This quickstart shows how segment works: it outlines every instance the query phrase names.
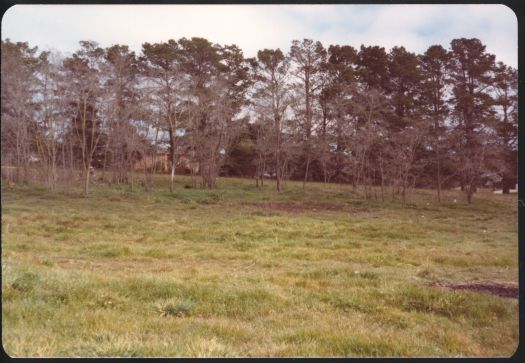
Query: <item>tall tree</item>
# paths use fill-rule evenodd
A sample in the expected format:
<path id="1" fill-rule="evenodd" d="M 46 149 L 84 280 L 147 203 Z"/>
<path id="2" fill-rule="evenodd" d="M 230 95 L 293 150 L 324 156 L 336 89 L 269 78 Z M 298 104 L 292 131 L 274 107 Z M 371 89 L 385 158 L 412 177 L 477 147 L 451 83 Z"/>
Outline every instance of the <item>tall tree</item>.
<path id="1" fill-rule="evenodd" d="M 319 141 L 320 151 L 318 156 L 320 159 L 325 183 L 332 177 L 339 182 L 346 180 L 344 174 L 348 148 L 348 139 L 353 123 L 352 95 L 356 86 L 356 79 L 355 64 L 357 60 L 357 53 L 354 47 L 348 46 L 331 45 L 328 50 L 328 59 L 323 66 L 324 78 L 323 87 L 319 99 L 321 111 L 321 118 L 319 124 Z"/>
<path id="2" fill-rule="evenodd" d="M 57 54 L 47 52 L 43 52 L 38 57 L 39 61 L 36 73 L 36 86 L 38 101 L 34 119 L 35 124 L 34 139 L 46 178 L 47 187 L 51 191 L 55 190 L 58 176 L 57 169 L 59 148 L 62 146 L 62 152 L 65 152 L 64 148 L 68 117 L 67 108 L 64 96 L 64 78 L 60 69 L 60 60 Z"/>
<path id="3" fill-rule="evenodd" d="M 398 131 L 412 124 L 411 120 L 417 114 L 419 103 L 419 90 L 421 79 L 421 75 L 418 66 L 418 57 L 413 53 L 408 52 L 404 47 L 393 47 L 389 53 L 388 72 L 390 82 L 388 86 L 393 111 L 389 118 L 389 122 L 388 127 L 394 131 Z"/>
<path id="4" fill-rule="evenodd" d="M 315 127 L 314 122 L 314 105 L 322 87 L 322 66 L 325 62 L 326 55 L 326 51 L 319 41 L 315 42 L 310 39 L 304 39 L 303 41 L 293 40 L 290 52 L 290 57 L 293 63 L 292 69 L 292 73 L 298 81 L 295 84 L 300 100 L 296 112 L 302 128 L 302 137 L 304 146 L 305 168 L 303 184 L 303 189 L 309 177 L 310 167 L 314 150 L 313 133 Z"/>
<path id="5" fill-rule="evenodd" d="M 80 157 L 80 165 L 82 169 L 82 177 L 84 181 L 84 194 L 87 198 L 89 190 L 89 183 L 95 161 L 101 165 L 103 158 L 100 154 L 100 141 L 103 134 L 103 125 L 97 114 L 104 101 L 100 75 L 104 52 L 95 41 L 80 41 L 81 48 L 70 57 L 64 60 L 65 75 L 69 81 L 67 92 L 70 104 L 74 106 L 75 114 L 72 120 L 72 134 L 76 141 L 76 148 Z"/>
<path id="6" fill-rule="evenodd" d="M 492 109 L 493 99 L 489 92 L 489 88 L 493 82 L 494 55 L 486 53 L 486 46 L 478 39 L 471 39 L 461 38 L 451 41 L 451 61 L 449 69 L 450 76 L 453 83 L 453 95 L 451 102 L 454 109 L 454 131 L 456 139 L 457 166 L 468 204 L 472 203 L 472 195 L 478 187 L 480 175 L 484 168 L 491 122 L 494 118 Z"/>
<path id="7" fill-rule="evenodd" d="M 159 113 L 163 121 L 169 137 L 169 152 L 171 163 L 170 192 L 174 189 L 175 170 L 176 162 L 176 131 L 179 126 L 178 116 L 180 112 L 177 108 L 179 100 L 182 96 L 182 81 L 180 59 L 180 45 L 174 40 L 169 40 L 168 42 L 151 44 L 145 42 L 142 47 L 143 58 L 141 56 L 142 71 L 150 83 L 153 93 L 151 96 L 155 98 L 154 106 L 159 107 Z"/>
<path id="8" fill-rule="evenodd" d="M 388 72 L 388 55 L 383 47 L 375 46 L 367 46 L 361 45 L 357 60 L 357 65 L 356 69 L 359 81 L 366 89 L 375 89 L 383 91 L 387 91 L 390 87 L 389 83 L 390 83 Z"/>
<path id="9" fill-rule="evenodd" d="M 203 187 L 214 188 L 219 171 L 232 147 L 238 127 L 242 124 L 241 120 L 237 117 L 241 108 L 246 104 L 245 94 L 249 85 L 248 68 L 240 48 L 232 45 L 222 47 L 203 38 L 194 37 L 190 39 L 183 38 L 178 41 L 181 47 L 181 64 L 185 79 L 185 107 L 187 120 L 186 137 L 189 141 L 191 163 L 198 163 Z"/>
<path id="10" fill-rule="evenodd" d="M 130 182 L 132 186 L 133 181 L 128 179 L 128 171 L 133 167 L 133 157 L 138 140 L 137 131 L 132 122 L 141 116 L 139 83 L 139 68 L 136 56 L 127 46 L 115 45 L 105 50 L 105 61 L 103 71 L 105 75 L 105 93 L 107 97 L 104 112 L 108 120 L 108 140 L 104 157 L 104 170 L 109 163 L 113 171 L 113 181 L 118 183 L 123 182 Z"/>
<path id="11" fill-rule="evenodd" d="M 388 165 L 389 145 L 389 134 L 386 122 L 391 113 L 391 104 L 388 94 L 390 87 L 390 81 L 388 73 L 389 60 L 388 55 L 383 47 L 374 46 L 366 47 L 362 45 L 358 54 L 356 72 L 358 83 L 354 90 L 352 100 L 356 120 L 353 134 L 351 138 L 352 146 L 352 182 L 356 190 L 359 184 L 363 184 L 366 198 L 371 198 L 372 194 L 370 186 L 374 182 L 375 176 L 379 170 L 382 188 L 386 175 L 386 170 L 380 165 Z"/>
<path id="12" fill-rule="evenodd" d="M 263 141 L 262 146 L 271 143 L 268 148 L 273 152 L 275 165 L 276 181 L 276 187 L 278 191 L 282 191 L 282 182 L 284 171 L 283 131 L 285 127 L 285 119 L 286 113 L 293 101 L 290 86 L 288 82 L 290 64 L 288 59 L 284 56 L 280 49 L 272 50 L 268 48 L 258 52 L 254 71 L 254 75 L 256 82 L 253 97 L 254 109 L 263 124 L 258 140 Z M 270 136 L 264 132 L 269 131 Z"/>
<path id="13" fill-rule="evenodd" d="M 198 163 L 203 186 L 213 189 L 219 171 L 218 164 L 223 157 L 223 148 L 224 136 L 227 129 L 224 122 L 230 104 L 224 96 L 223 92 L 226 81 L 220 77 L 220 66 L 219 46 L 214 44 L 203 38 L 194 37 L 190 39 L 183 38 L 178 41 L 181 47 L 181 65 L 186 80 L 185 85 L 186 106 L 188 117 L 186 131 L 186 136 L 190 141 L 190 158 L 192 163 Z M 196 182 L 193 178 L 194 188 Z"/>
<path id="14" fill-rule="evenodd" d="M 502 174 L 502 192 L 508 195 L 510 188 L 517 184 L 517 128 L 518 124 L 517 111 L 518 87 L 517 76 L 517 70 L 498 61 L 495 71 L 495 76 L 493 85 L 495 92 L 495 104 L 498 121 L 496 124 L 496 130 L 500 143 L 500 148 L 499 152 L 503 161 Z"/>
<path id="15" fill-rule="evenodd" d="M 39 61 L 36 56 L 38 48 L 29 46 L 27 42 L 20 42 L 14 43 L 7 39 L 1 43 L 1 58 L 2 87 L 1 96 L 2 128 L 2 164 L 8 166 L 14 166 L 17 180 L 21 178 L 20 171 L 24 170 L 24 180 L 28 179 L 28 166 L 32 149 L 31 125 L 35 108 L 34 100 L 36 79 L 34 73 Z"/>
<path id="16" fill-rule="evenodd" d="M 220 158 L 220 163 L 216 168 L 220 170 L 233 151 L 237 140 L 241 137 L 246 127 L 249 118 L 246 114 L 250 104 L 248 97 L 248 92 L 253 82 L 250 76 L 250 62 L 245 59 L 242 50 L 235 45 L 221 46 L 218 52 L 221 59 L 219 70 L 223 80 L 224 92 L 224 96 L 229 105 L 226 112 L 224 121 L 227 127 L 224 142 L 224 157 Z"/>
<path id="17" fill-rule="evenodd" d="M 429 125 L 428 146 L 430 150 L 430 162 L 434 164 L 435 180 L 438 201 L 441 202 L 442 174 L 442 169 L 447 150 L 447 129 L 446 122 L 449 112 L 446 95 L 448 80 L 447 72 L 450 60 L 450 53 L 439 45 L 433 45 L 427 49 L 425 53 L 420 56 L 420 66 L 423 79 L 420 88 L 422 103 L 422 111 L 424 116 L 428 118 Z"/>

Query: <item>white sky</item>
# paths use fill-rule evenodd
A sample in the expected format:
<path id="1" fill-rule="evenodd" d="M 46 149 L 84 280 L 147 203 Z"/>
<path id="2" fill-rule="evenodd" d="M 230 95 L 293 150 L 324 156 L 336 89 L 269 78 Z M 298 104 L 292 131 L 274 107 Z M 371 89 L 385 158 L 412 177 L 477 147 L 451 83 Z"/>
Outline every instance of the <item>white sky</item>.
<path id="1" fill-rule="evenodd" d="M 212 42 L 222 44 L 237 44 L 248 57 L 256 55 L 257 50 L 265 48 L 279 48 L 288 53 L 292 39 L 308 38 L 321 41 L 326 48 L 331 44 L 347 44 L 358 48 L 361 44 L 383 46 L 388 50 L 395 45 L 404 46 L 410 51 L 422 53 L 431 45 L 440 44 L 448 48 L 451 40 L 458 37 L 478 38 L 487 46 L 487 50 L 509 66 L 517 67 L 517 19 L 512 10 L 504 5 L 478 5 L 15 5 L 4 14 L 1 26 L 3 40 L 9 38 L 13 41 L 28 41 L 31 46 L 37 46 L 42 49 L 53 49 L 68 53 L 77 50 L 79 40 L 95 40 L 103 47 L 123 43 L 139 54 L 143 42 L 156 42 L 195 36 L 204 37 Z"/>

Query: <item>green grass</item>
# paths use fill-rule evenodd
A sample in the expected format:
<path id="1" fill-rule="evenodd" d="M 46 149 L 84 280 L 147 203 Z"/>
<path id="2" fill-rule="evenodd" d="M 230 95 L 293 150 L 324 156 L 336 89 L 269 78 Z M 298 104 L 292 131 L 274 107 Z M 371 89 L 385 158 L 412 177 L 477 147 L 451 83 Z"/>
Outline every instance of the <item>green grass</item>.
<path id="1" fill-rule="evenodd" d="M 483 191 L 475 195 L 473 205 L 465 205 L 463 196 L 457 191 L 444 192 L 443 203 L 437 204 L 433 190 L 417 190 L 406 207 L 396 202 L 366 201 L 349 186 L 310 183 L 304 192 L 300 183 L 288 182 L 287 189 L 278 195 L 271 181 L 258 191 L 250 180 L 221 178 L 215 190 L 183 189 L 189 178 L 177 176 L 176 191 L 169 193 L 167 176 L 159 176 L 153 192 L 130 191 L 124 186 L 96 185 L 88 198 L 81 198 L 81 189 L 60 189 L 53 195 L 37 184 L 17 185 L 14 190 L 2 190 L 2 313 L 3 347 L 10 356 L 257 356 L 511 356 L 518 345 L 518 301 L 480 292 L 443 290 L 426 285 L 435 280 L 450 282 L 479 281 L 518 282 L 517 200 L 515 195 L 495 195 Z"/>

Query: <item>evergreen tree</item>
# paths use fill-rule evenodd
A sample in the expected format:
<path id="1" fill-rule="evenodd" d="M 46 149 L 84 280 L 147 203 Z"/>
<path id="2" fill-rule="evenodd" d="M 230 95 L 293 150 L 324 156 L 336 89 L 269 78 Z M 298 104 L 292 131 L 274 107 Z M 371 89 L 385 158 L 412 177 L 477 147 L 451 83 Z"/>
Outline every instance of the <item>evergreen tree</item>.
<path id="1" fill-rule="evenodd" d="M 471 203 L 473 194 L 479 185 L 480 176 L 485 166 L 485 156 L 487 152 L 489 134 L 494 115 L 492 107 L 494 100 L 488 91 L 493 82 L 494 55 L 486 53 L 486 46 L 478 39 L 471 39 L 462 38 L 451 41 L 451 61 L 449 65 L 449 72 L 453 86 L 453 96 L 450 101 L 454 111 L 453 117 L 455 140 L 456 165 L 469 204 Z"/>

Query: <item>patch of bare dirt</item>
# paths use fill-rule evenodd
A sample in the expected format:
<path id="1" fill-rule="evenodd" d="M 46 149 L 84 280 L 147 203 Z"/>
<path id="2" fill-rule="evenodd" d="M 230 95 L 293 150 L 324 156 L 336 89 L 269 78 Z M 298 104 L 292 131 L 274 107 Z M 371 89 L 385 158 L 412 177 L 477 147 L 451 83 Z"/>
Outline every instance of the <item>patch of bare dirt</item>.
<path id="1" fill-rule="evenodd" d="M 269 214 L 273 211 L 279 211 L 295 213 L 322 211 L 338 211 L 355 212 L 359 211 L 364 212 L 368 211 L 368 208 L 351 206 L 338 203 L 322 202 L 323 203 L 315 202 L 282 202 L 278 203 L 268 202 L 257 202 L 255 203 L 247 203 L 248 206 L 253 207 Z"/>
<path id="2" fill-rule="evenodd" d="M 476 282 L 456 283 L 458 284 L 435 281 L 429 284 L 429 286 L 452 289 L 453 290 L 467 290 L 481 292 L 486 292 L 503 297 L 510 298 L 519 298 L 519 289 L 517 284 L 489 282 Z"/>

